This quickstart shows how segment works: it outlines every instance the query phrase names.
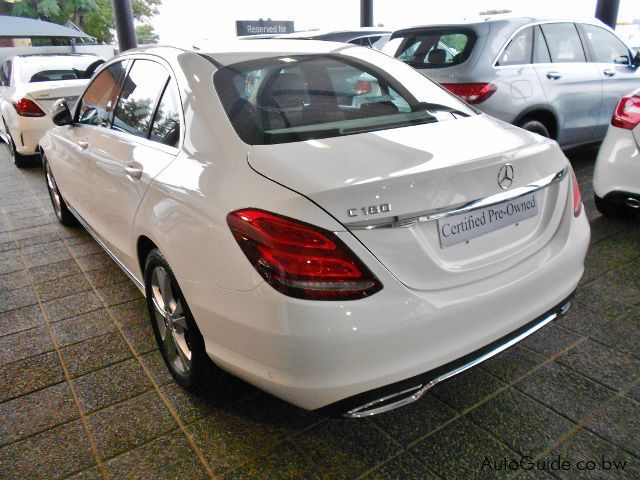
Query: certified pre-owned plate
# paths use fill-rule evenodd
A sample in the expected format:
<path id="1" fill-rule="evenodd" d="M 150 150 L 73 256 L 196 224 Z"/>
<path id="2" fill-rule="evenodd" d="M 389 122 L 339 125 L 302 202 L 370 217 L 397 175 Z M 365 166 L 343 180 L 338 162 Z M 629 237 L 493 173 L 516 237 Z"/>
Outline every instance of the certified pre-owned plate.
<path id="1" fill-rule="evenodd" d="M 527 195 L 486 207 L 447 217 L 438 220 L 438 225 L 440 244 L 442 248 L 457 244 L 488 233 L 537 215 L 538 211 L 538 206 L 535 192 Z"/>

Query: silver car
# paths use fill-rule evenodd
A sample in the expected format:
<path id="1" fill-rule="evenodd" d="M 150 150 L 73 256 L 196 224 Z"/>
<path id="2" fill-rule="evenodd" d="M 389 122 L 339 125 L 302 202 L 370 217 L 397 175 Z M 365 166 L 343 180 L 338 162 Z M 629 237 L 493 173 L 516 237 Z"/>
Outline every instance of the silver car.
<path id="1" fill-rule="evenodd" d="M 608 27 L 596 19 L 575 20 L 540 18 L 515 18 L 494 17 L 473 23 L 421 26 L 396 31 L 383 51 L 407 63 L 486 113 L 531 131 L 556 139 L 564 149 L 602 140 L 618 98 L 640 86 L 640 53 L 634 56 L 631 49 Z"/>

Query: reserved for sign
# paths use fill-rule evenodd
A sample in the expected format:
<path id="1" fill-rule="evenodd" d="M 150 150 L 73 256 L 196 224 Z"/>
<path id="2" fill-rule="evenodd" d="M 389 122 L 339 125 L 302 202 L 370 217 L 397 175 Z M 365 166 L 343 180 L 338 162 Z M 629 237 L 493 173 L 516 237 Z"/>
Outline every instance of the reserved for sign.
<path id="1" fill-rule="evenodd" d="M 488 233 L 537 215 L 538 211 L 538 206 L 535 192 L 527 195 L 493 205 L 468 212 L 443 218 L 438 220 L 438 225 L 440 244 L 442 248 L 457 244 Z"/>

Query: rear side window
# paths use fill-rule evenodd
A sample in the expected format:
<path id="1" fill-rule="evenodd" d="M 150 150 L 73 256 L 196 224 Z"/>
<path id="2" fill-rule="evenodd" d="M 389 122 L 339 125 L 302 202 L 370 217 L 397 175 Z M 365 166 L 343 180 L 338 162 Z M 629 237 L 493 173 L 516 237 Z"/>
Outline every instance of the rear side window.
<path id="1" fill-rule="evenodd" d="M 181 105 L 174 80 L 170 79 L 165 89 L 155 114 L 150 135 L 150 140 L 174 147 L 178 147 L 180 136 L 180 117 L 179 112 Z"/>
<path id="2" fill-rule="evenodd" d="M 552 62 L 556 63 L 579 62 L 585 62 L 586 59 L 582 44 L 576 26 L 572 23 L 551 23 L 541 25 L 542 30 L 546 39 Z"/>
<path id="3" fill-rule="evenodd" d="M 11 74 L 11 68 L 12 62 L 11 60 L 7 60 L 0 68 L 0 85 L 7 86 L 11 85 L 10 84 Z"/>
<path id="4" fill-rule="evenodd" d="M 160 96 L 169 77 L 167 72 L 163 66 L 151 60 L 135 60 L 125 81 L 115 110 L 112 128 L 116 130 L 123 131 L 140 137 L 147 138 L 157 100 Z"/>
<path id="5" fill-rule="evenodd" d="M 214 83 L 219 97 L 236 132 L 246 144 L 274 144 L 341 136 L 365 132 L 455 119 L 472 115 L 474 111 L 440 89 L 416 71 L 386 56 L 367 49 L 374 60 L 377 66 L 342 55 L 304 55 L 256 60 L 230 65 L 219 70 L 214 77 Z M 422 100 L 426 95 L 430 101 Z"/>
<path id="6" fill-rule="evenodd" d="M 594 61 L 601 63 L 616 63 L 616 58 L 619 61 L 624 61 L 623 57 L 627 56 L 626 63 L 629 64 L 629 52 L 626 46 L 614 35 L 610 32 L 600 27 L 584 24 L 583 28 L 590 42 L 595 56 Z"/>
<path id="7" fill-rule="evenodd" d="M 407 33 L 396 55 L 398 59 L 416 68 L 443 68 L 462 63 L 467 59 L 471 52 L 476 39 L 476 34 L 469 30 L 452 30 L 430 29 Z"/>
<path id="8" fill-rule="evenodd" d="M 523 65 L 531 63 L 532 47 L 533 27 L 529 27 L 522 30 L 513 37 L 498 59 L 497 66 Z"/>
<path id="9" fill-rule="evenodd" d="M 126 72 L 127 61 L 121 61 L 113 64 L 101 71 L 92 82 L 78 103 L 77 116 L 77 122 L 81 124 L 100 126 L 104 127 L 108 125 L 110 115 L 115 105 L 115 101 L 120 89 Z"/>

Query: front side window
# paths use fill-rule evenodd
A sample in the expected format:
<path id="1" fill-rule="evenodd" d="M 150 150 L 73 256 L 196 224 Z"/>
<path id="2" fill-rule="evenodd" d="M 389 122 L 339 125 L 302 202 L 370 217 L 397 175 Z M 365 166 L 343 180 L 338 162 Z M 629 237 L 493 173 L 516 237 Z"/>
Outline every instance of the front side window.
<path id="1" fill-rule="evenodd" d="M 533 27 L 529 27 L 521 31 L 512 39 L 499 57 L 497 65 L 500 66 L 521 65 L 531 63 Z"/>
<path id="2" fill-rule="evenodd" d="M 181 104 L 174 81 L 170 79 L 163 94 L 154 117 L 150 135 L 150 140 L 174 147 L 178 147 L 180 136 L 180 117 L 179 112 L 181 108 Z"/>
<path id="3" fill-rule="evenodd" d="M 150 60 L 135 60 L 123 85 L 114 114 L 112 128 L 116 130 L 126 132 L 140 137 L 147 138 L 155 106 L 157 101 L 167 82 L 169 76 L 165 68 L 160 64 Z"/>
<path id="4" fill-rule="evenodd" d="M 128 61 L 125 60 L 112 64 L 100 72 L 95 78 L 78 103 L 77 114 L 77 122 L 82 124 L 105 127 L 109 125 L 109 119 L 115 105 L 116 98 L 120 90 L 126 71 Z"/>
<path id="5" fill-rule="evenodd" d="M 586 59 L 581 41 L 576 26 L 572 23 L 550 23 L 541 25 L 550 53 L 552 63 L 585 62 Z"/>
<path id="6" fill-rule="evenodd" d="M 594 61 L 601 63 L 613 63 L 624 61 L 623 57 L 627 56 L 626 63 L 629 64 L 629 51 L 622 41 L 610 32 L 600 27 L 592 25 L 584 24 L 583 27 L 592 47 L 595 56 Z"/>
<path id="7" fill-rule="evenodd" d="M 462 63 L 468 58 L 475 42 L 476 35 L 470 31 L 460 31 L 432 29 L 406 34 L 405 39 L 397 55 L 398 59 L 416 68 L 443 68 Z"/>
<path id="8" fill-rule="evenodd" d="M 234 128 L 243 141 L 250 144 L 274 144 L 348 135 L 365 132 L 455 119 L 472 115 L 476 112 L 441 89 L 415 70 L 373 50 L 357 49 L 358 59 L 345 55 L 304 55 L 262 59 L 234 64 L 221 69 L 214 75 L 214 83 L 219 97 Z M 368 55 L 373 57 L 367 61 L 362 60 Z"/>

